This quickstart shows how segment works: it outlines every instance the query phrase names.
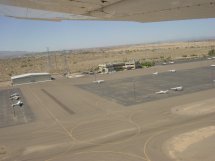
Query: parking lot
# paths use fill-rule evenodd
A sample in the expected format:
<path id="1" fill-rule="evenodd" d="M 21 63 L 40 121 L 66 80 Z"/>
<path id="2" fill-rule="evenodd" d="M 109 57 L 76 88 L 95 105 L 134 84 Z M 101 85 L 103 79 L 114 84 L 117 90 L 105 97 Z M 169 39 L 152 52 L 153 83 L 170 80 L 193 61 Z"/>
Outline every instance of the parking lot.
<path id="1" fill-rule="evenodd" d="M 21 92 L 18 88 L 14 88 L 16 89 L 8 89 L 0 90 L 0 128 L 10 126 L 12 126 L 29 122 L 33 119 L 33 114 L 27 104 Z M 22 101 L 25 104 L 21 107 L 17 106 L 12 107 L 12 103 L 13 104 L 17 102 L 17 100 L 10 100 L 10 95 L 14 93 L 19 93 L 20 96 Z"/>
<path id="2" fill-rule="evenodd" d="M 123 105 L 128 106 L 155 100 L 179 95 L 183 94 L 196 92 L 202 90 L 210 89 L 215 87 L 213 80 L 214 80 L 215 71 L 210 67 L 205 67 L 201 68 L 191 69 L 181 71 L 171 72 L 158 73 L 158 75 L 148 75 L 122 79 L 107 81 L 103 83 L 98 84 L 94 83 L 79 85 L 78 86 L 83 89 L 93 93 L 110 100 L 110 101 L 114 101 Z M 184 90 L 182 91 L 174 91 L 170 89 L 178 86 L 183 86 Z M 169 90 L 167 94 L 157 94 L 155 93 L 161 90 Z"/>

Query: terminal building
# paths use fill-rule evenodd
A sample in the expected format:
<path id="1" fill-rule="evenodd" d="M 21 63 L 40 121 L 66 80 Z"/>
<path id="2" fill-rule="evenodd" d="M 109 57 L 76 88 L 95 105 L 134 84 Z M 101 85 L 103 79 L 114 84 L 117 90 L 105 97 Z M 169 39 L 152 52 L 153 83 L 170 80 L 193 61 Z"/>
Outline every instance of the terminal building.
<path id="1" fill-rule="evenodd" d="M 98 65 L 99 69 L 99 72 L 102 73 L 107 73 L 114 72 L 115 71 L 112 64 L 100 64 Z"/>
<path id="2" fill-rule="evenodd" d="M 99 64 L 98 68 L 99 66 L 99 72 L 102 73 L 109 73 L 117 71 L 120 71 L 124 69 L 124 67 L 125 63 L 121 62 L 117 62 L 119 63 L 115 63 L 103 64 Z"/>
<path id="3" fill-rule="evenodd" d="M 12 85 L 27 84 L 29 83 L 42 82 L 51 80 L 51 75 L 48 73 L 29 73 L 20 75 L 14 76 L 12 76 L 11 79 Z"/>
<path id="4" fill-rule="evenodd" d="M 140 63 L 138 62 L 140 61 L 137 61 L 133 60 L 133 61 L 126 62 L 124 68 L 128 70 L 133 70 L 141 67 Z"/>
<path id="5" fill-rule="evenodd" d="M 126 63 L 122 62 L 115 63 L 103 64 L 99 64 L 99 72 L 102 73 L 110 73 L 116 71 L 127 70 L 136 69 L 140 67 L 140 65 L 139 61 L 132 60 L 134 61 L 124 62 Z"/>

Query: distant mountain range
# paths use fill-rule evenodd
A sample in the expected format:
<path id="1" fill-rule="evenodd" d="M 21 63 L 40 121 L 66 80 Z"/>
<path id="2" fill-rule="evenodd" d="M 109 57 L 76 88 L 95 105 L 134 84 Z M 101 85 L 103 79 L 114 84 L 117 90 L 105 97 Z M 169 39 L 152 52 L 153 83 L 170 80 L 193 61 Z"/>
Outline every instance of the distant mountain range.
<path id="1" fill-rule="evenodd" d="M 75 49 L 56 51 L 50 51 L 49 55 L 50 54 L 61 53 L 77 53 L 94 52 L 103 52 L 107 50 L 120 48 L 124 48 L 129 47 L 141 45 L 157 44 L 168 43 L 185 42 L 194 42 L 211 41 L 215 41 L 215 38 L 207 38 L 209 39 L 205 39 L 189 40 L 184 40 L 178 41 L 180 40 L 174 41 L 163 41 L 159 42 L 145 43 L 134 44 L 120 45 L 113 46 L 99 47 L 85 48 L 79 49 Z M 43 55 L 48 53 L 46 52 L 36 52 L 18 51 L 0 51 L 0 58 L 12 58 L 19 57 L 31 54 L 39 54 Z"/>
<path id="2" fill-rule="evenodd" d="M 26 54 L 29 54 L 29 52 L 23 51 L 0 51 L 0 58 L 16 57 L 22 56 Z"/>

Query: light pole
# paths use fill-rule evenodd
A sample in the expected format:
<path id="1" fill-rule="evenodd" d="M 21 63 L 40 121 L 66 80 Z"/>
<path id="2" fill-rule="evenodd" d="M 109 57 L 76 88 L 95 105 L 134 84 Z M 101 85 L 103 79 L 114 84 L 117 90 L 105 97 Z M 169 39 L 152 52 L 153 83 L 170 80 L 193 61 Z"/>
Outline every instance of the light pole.
<path id="1" fill-rule="evenodd" d="M 214 73 L 215 65 L 210 65 L 211 69 L 211 74 L 212 86 L 214 86 L 215 82 Z"/>
<path id="2" fill-rule="evenodd" d="M 133 78 L 133 92 L 134 100 L 136 103 L 136 91 L 135 80 Z"/>
<path id="3" fill-rule="evenodd" d="M 64 68 L 66 76 L 68 74 L 69 74 L 68 64 L 67 60 L 67 56 L 65 50 L 63 51 L 64 57 L 64 66 L 65 64 Z"/>
<path id="4" fill-rule="evenodd" d="M 48 72 L 52 71 L 51 70 L 51 61 L 50 57 L 49 48 L 47 46 L 47 50 L 48 64 Z"/>

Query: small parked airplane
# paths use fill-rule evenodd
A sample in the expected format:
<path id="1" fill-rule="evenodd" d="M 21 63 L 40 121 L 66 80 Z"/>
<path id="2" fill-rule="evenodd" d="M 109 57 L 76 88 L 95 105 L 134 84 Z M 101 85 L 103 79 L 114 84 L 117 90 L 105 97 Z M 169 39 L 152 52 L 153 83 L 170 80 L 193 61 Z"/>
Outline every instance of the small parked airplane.
<path id="1" fill-rule="evenodd" d="M 11 105 L 12 107 L 16 106 L 20 106 L 20 108 L 23 104 L 23 102 L 19 100 L 17 103 Z"/>
<path id="2" fill-rule="evenodd" d="M 158 72 L 154 72 L 153 75 L 158 75 Z"/>
<path id="3" fill-rule="evenodd" d="M 21 97 L 16 95 L 12 97 L 9 98 L 12 100 L 19 100 L 20 98 Z"/>
<path id="4" fill-rule="evenodd" d="M 158 94 L 167 94 L 169 90 L 164 90 L 166 91 L 161 90 L 161 91 L 155 93 Z"/>
<path id="5" fill-rule="evenodd" d="M 10 95 L 10 99 L 12 97 L 19 96 L 19 94 L 17 93 L 12 93 L 14 94 Z"/>
<path id="6" fill-rule="evenodd" d="M 104 82 L 104 80 L 97 80 L 92 82 L 97 83 L 99 84 Z"/>
<path id="7" fill-rule="evenodd" d="M 176 70 L 169 70 L 169 72 L 176 72 Z"/>
<path id="8" fill-rule="evenodd" d="M 182 91 L 183 90 L 183 86 L 177 86 L 179 87 L 170 88 L 173 90 L 178 91 Z"/>

